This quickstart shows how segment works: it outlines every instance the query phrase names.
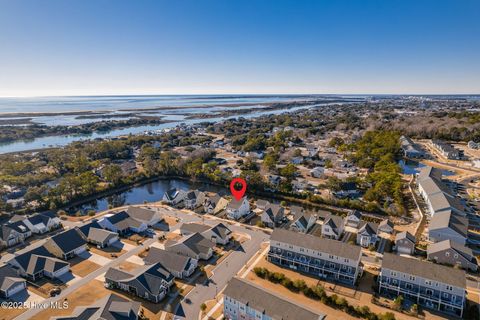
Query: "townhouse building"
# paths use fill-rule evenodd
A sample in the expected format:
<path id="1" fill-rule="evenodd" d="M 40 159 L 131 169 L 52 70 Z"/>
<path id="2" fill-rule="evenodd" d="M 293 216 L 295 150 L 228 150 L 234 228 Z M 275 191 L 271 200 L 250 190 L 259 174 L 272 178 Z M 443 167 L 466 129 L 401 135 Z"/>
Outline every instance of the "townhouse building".
<path id="1" fill-rule="evenodd" d="M 379 284 L 378 289 L 380 294 L 393 298 L 400 296 L 413 302 L 428 308 L 462 317 L 465 304 L 466 288 L 466 276 L 465 271 L 444 266 L 412 258 L 408 258 L 388 253 L 384 253 L 382 265 L 380 274 L 378 278 Z"/>
<path id="2" fill-rule="evenodd" d="M 325 319 L 325 315 L 316 312 L 298 303 L 293 303 L 275 293 L 269 291 L 261 287 L 238 278 L 231 279 L 224 292 L 224 318 L 230 320 L 270 320 L 285 319 L 320 320 Z"/>
<path id="3" fill-rule="evenodd" d="M 361 254 L 361 248 L 357 246 L 330 239 L 320 238 L 315 236 L 282 229 L 274 229 L 270 241 L 270 249 L 267 257 L 268 261 L 284 267 L 310 274 L 320 278 L 336 282 L 341 282 L 350 285 L 354 285 L 362 270 L 360 262 Z"/>

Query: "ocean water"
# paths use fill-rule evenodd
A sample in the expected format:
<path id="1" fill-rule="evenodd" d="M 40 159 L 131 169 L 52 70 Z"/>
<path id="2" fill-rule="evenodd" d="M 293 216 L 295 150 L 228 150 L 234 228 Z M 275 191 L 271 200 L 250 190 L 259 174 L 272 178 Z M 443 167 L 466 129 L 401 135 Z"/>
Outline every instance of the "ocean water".
<path id="1" fill-rule="evenodd" d="M 313 99 L 320 96 L 306 95 L 161 95 L 133 96 L 83 96 L 61 97 L 43 97 L 21 98 L 0 98 L 0 114 L 12 113 L 64 112 L 93 111 L 108 111 L 112 112 L 133 109 L 145 109 L 159 107 L 185 107 L 189 106 L 196 107 L 208 105 L 222 105 L 276 102 Z"/>

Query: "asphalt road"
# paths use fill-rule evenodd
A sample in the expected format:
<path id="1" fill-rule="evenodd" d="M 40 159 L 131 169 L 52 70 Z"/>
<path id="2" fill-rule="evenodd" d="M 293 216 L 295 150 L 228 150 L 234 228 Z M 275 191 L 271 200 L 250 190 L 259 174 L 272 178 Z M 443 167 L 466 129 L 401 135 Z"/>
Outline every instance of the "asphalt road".
<path id="1" fill-rule="evenodd" d="M 233 252 L 219 265 L 213 270 L 213 274 L 207 285 L 198 284 L 177 307 L 174 313 L 176 319 L 197 319 L 199 315 L 200 305 L 205 301 L 213 299 L 227 284 L 247 263 L 260 249 L 261 243 L 269 239 L 269 235 L 257 230 L 248 230 L 234 226 L 231 226 L 232 231 L 246 232 L 251 236 L 251 240 L 244 242 L 240 248 Z M 190 302 L 186 303 L 187 298 Z"/>

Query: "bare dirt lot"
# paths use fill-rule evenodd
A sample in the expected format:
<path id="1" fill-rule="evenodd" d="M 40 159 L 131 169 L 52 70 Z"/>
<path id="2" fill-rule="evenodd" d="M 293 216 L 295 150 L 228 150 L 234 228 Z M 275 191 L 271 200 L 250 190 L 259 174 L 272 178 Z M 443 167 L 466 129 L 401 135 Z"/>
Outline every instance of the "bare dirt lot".
<path id="1" fill-rule="evenodd" d="M 87 260 L 81 260 L 73 262 L 72 261 L 80 258 L 78 256 L 70 261 L 71 262 L 71 266 L 70 268 L 73 274 L 78 275 L 76 276 L 84 277 L 94 271 L 100 268 L 101 266 L 91 261 Z"/>

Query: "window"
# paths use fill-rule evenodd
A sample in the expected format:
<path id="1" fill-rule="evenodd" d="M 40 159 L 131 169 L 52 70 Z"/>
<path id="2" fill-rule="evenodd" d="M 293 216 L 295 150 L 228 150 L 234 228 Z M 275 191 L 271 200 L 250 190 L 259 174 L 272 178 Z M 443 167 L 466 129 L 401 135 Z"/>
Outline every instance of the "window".
<path id="1" fill-rule="evenodd" d="M 431 285 L 432 284 L 430 280 L 425 280 L 425 284 L 427 285 Z"/>
<path id="2" fill-rule="evenodd" d="M 330 268 L 334 268 L 335 267 L 334 263 L 330 263 L 329 266 Z"/>
<path id="3" fill-rule="evenodd" d="M 445 298 L 449 298 L 449 294 L 445 292 L 443 294 L 444 299 Z"/>
<path id="4" fill-rule="evenodd" d="M 454 258 L 457 259 L 458 258 L 458 254 L 454 254 Z"/>
<path id="5" fill-rule="evenodd" d="M 391 276 L 397 276 L 397 273 L 392 271 L 390 273 Z"/>
<path id="6" fill-rule="evenodd" d="M 446 257 L 449 257 L 450 255 L 449 251 L 448 253 L 447 251 L 445 254 Z"/>
<path id="7" fill-rule="evenodd" d="M 411 276 L 408 278 L 412 281 L 415 281 L 415 276 Z"/>
<path id="8" fill-rule="evenodd" d="M 433 290 L 429 289 L 427 289 L 426 292 L 427 295 L 433 295 Z"/>
<path id="9" fill-rule="evenodd" d="M 397 280 L 396 279 L 392 279 L 392 283 L 393 285 L 397 285 Z"/>
<path id="10" fill-rule="evenodd" d="M 406 287 L 409 291 L 410 290 L 413 288 L 412 284 L 408 283 L 407 282 Z"/>
<path id="11" fill-rule="evenodd" d="M 447 290 L 452 291 L 453 289 L 453 287 L 448 285 L 446 287 Z"/>
<path id="12" fill-rule="evenodd" d="M 334 256 L 333 255 L 329 255 L 330 260 L 331 259 L 334 259 Z"/>
<path id="13" fill-rule="evenodd" d="M 349 261 L 350 260 L 345 258 L 344 261 L 344 262 L 348 263 Z"/>

